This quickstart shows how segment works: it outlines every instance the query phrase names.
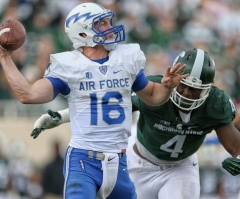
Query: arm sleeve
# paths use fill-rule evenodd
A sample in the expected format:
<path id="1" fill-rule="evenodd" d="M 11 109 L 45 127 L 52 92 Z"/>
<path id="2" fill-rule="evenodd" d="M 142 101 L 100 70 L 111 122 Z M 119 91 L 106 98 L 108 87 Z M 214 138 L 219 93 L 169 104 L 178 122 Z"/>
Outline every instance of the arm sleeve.
<path id="1" fill-rule="evenodd" d="M 68 95 L 70 93 L 70 89 L 66 82 L 65 82 L 58 78 L 48 77 L 46 77 L 52 84 L 54 92 L 54 100 L 59 93 L 63 95 Z"/>
<path id="2" fill-rule="evenodd" d="M 66 69 L 66 66 L 64 66 L 64 60 L 60 60 L 59 62 L 59 54 L 58 56 L 54 55 L 50 55 L 50 60 L 48 66 L 47 66 L 43 77 L 47 77 L 46 78 L 50 77 L 57 78 L 61 80 L 66 83 L 68 83 L 69 70 Z"/>
<path id="3" fill-rule="evenodd" d="M 54 91 L 54 98 L 56 98 L 56 97 L 59 93 L 63 95 L 68 95 L 70 92 L 71 91 L 68 85 L 68 72 L 58 60 L 59 58 L 58 59 L 55 55 L 51 55 L 50 57 L 50 61 L 46 69 L 43 77 L 47 78 L 52 84 Z"/>
<path id="4" fill-rule="evenodd" d="M 144 104 L 140 98 L 139 98 L 133 91 L 131 96 L 132 102 L 132 104 L 139 110 L 144 107 L 143 104 Z M 162 76 L 158 75 L 154 76 L 149 76 L 145 77 L 145 74 L 144 76 L 146 79 L 148 84 L 148 81 L 156 82 L 157 83 L 161 83 Z M 136 81 L 136 87 L 138 86 L 137 82 L 138 78 L 136 78 L 136 80 L 133 85 L 133 87 Z M 135 89 L 137 90 L 131 89 L 136 92 L 139 90 Z M 144 79 L 143 81 L 145 81 Z"/>
<path id="5" fill-rule="evenodd" d="M 136 45 L 136 49 L 134 49 L 138 52 L 136 56 L 135 57 L 134 65 L 135 75 L 136 73 L 135 79 L 132 86 L 132 90 L 135 92 L 139 91 L 145 88 L 147 85 L 149 81 L 148 80 L 145 76 L 144 72 L 144 68 L 146 63 L 146 58 L 139 45 Z"/>
<path id="6" fill-rule="evenodd" d="M 139 91 L 145 88 L 147 85 L 149 81 L 148 80 L 144 74 L 144 69 L 141 69 L 137 76 L 136 75 L 136 80 L 134 82 L 132 86 L 132 90 L 135 92 Z"/>

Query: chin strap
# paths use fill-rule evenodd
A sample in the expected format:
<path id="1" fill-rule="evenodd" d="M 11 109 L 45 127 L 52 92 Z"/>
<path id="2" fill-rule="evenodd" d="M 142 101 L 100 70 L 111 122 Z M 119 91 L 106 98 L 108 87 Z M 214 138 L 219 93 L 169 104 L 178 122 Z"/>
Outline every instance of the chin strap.
<path id="1" fill-rule="evenodd" d="M 106 50 L 111 51 L 116 49 L 117 45 L 116 43 L 112 44 L 107 44 L 102 46 L 106 49 Z M 80 51 L 82 53 L 83 53 L 83 49 L 81 47 L 76 50 Z"/>
<path id="2" fill-rule="evenodd" d="M 115 43 L 111 44 L 109 44 L 103 45 L 105 49 L 109 51 L 117 49 L 116 48 L 117 44 Z"/>

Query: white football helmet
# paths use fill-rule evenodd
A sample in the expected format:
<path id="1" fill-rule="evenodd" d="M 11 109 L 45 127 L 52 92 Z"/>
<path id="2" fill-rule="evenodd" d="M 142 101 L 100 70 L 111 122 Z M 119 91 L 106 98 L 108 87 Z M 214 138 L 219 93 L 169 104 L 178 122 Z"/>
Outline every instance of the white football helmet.
<path id="1" fill-rule="evenodd" d="M 96 3 L 84 3 L 77 6 L 73 9 L 71 11 L 68 15 L 65 22 L 65 31 L 72 42 L 75 49 L 85 46 L 93 47 L 98 44 L 103 45 L 111 45 L 125 40 L 125 30 L 123 25 L 113 26 L 105 31 L 100 31 L 99 26 L 101 20 L 106 18 L 110 19 L 110 23 L 112 26 L 112 18 L 114 17 L 114 13 L 110 10 L 105 9 L 104 7 Z M 107 35 L 114 33 L 114 40 L 107 40 Z M 98 21 L 98 28 L 94 30 L 94 23 Z M 80 35 L 84 33 L 88 36 L 85 38 Z"/>

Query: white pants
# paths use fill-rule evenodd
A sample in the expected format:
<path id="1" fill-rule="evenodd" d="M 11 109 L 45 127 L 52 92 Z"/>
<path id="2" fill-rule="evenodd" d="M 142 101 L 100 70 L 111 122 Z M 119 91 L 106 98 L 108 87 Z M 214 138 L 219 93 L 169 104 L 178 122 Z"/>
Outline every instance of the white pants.
<path id="1" fill-rule="evenodd" d="M 199 169 L 198 164 L 198 159 L 196 154 L 189 157 L 177 165 L 171 167 L 166 168 L 152 164 L 152 163 L 140 157 L 134 152 L 132 146 L 128 153 L 128 167 L 131 180 L 134 182 L 136 189 L 138 199 L 199 199 L 200 195 Z"/>

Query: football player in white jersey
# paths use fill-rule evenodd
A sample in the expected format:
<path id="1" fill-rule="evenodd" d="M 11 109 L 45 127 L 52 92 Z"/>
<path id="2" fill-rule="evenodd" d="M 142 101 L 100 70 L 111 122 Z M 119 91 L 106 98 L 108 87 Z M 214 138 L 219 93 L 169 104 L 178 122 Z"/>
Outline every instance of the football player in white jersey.
<path id="1" fill-rule="evenodd" d="M 114 13 L 95 3 L 83 3 L 72 9 L 65 21 L 65 31 L 72 42 L 75 51 L 59 53 L 50 55 L 50 61 L 43 78 L 30 85 L 17 69 L 11 58 L 11 52 L 0 49 L 1 63 L 6 77 L 12 89 L 20 101 L 25 104 L 37 104 L 50 102 L 59 94 L 63 95 L 68 101 L 71 124 L 71 139 L 65 156 L 64 171 L 65 182 L 63 194 L 66 199 L 93 199 L 97 198 L 120 199 L 136 199 L 136 195 L 134 186 L 126 169 L 126 150 L 131 129 L 132 114 L 131 93 L 132 89 L 147 105 L 156 106 L 167 102 L 173 90 L 179 83 L 182 78 L 186 78 L 188 74 L 180 75 L 186 66 L 178 63 L 173 69 L 169 66 L 160 84 L 148 81 L 143 72 L 146 59 L 138 44 L 128 44 L 116 45 L 125 39 L 124 25 L 112 26 L 112 20 Z"/>

